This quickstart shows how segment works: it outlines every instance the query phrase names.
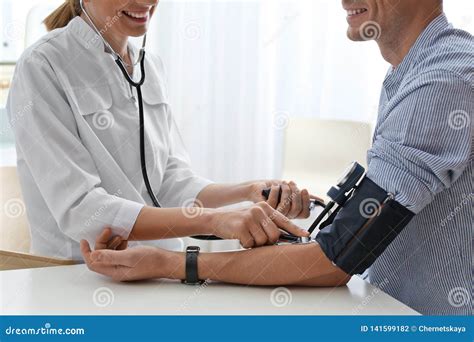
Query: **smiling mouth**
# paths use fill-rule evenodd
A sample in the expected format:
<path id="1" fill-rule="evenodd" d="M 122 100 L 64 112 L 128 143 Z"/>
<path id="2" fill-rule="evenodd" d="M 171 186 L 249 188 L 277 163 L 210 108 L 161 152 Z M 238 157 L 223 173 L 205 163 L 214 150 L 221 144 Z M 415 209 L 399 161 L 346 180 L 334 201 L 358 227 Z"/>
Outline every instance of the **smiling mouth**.
<path id="1" fill-rule="evenodd" d="M 150 11 L 135 12 L 129 11 L 122 11 L 123 14 L 129 18 L 134 20 L 143 22 L 148 20 Z"/>
<path id="2" fill-rule="evenodd" d="M 353 17 L 364 13 L 368 11 L 368 10 L 364 8 L 359 8 L 361 9 L 348 9 L 347 11 L 348 17 Z"/>

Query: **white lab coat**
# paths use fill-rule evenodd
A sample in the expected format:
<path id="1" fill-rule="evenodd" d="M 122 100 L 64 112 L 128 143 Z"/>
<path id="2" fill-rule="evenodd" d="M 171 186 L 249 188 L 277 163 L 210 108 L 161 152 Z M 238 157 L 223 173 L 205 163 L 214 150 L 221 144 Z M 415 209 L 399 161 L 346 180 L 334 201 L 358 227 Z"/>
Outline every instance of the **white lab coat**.
<path id="1" fill-rule="evenodd" d="M 110 54 L 105 52 L 103 43 L 89 25 L 80 17 L 76 17 L 64 28 L 52 31 L 27 50 L 18 61 L 7 104 L 10 121 L 16 135 L 17 166 L 31 232 L 33 253 L 80 260 L 79 241 L 86 238 L 91 244 L 104 227 L 111 226 L 115 234 L 127 237 L 132 229 L 138 214 L 144 205 L 152 205 L 142 177 L 140 162 L 138 107 L 135 95 Z M 172 119 L 165 88 L 162 61 L 148 52 L 145 65 L 146 79 L 142 88 L 144 104 L 146 153 L 147 168 L 151 185 L 163 207 L 180 207 L 191 203 L 197 195 L 211 181 L 195 176 L 186 159 L 176 152 L 176 141 L 171 138 Z M 179 249 L 182 245 L 180 238 L 155 242 L 158 246 L 169 249 Z M 134 69 L 134 80 L 140 77 L 139 64 Z M 130 45 L 133 55 L 138 56 L 137 48 Z"/>

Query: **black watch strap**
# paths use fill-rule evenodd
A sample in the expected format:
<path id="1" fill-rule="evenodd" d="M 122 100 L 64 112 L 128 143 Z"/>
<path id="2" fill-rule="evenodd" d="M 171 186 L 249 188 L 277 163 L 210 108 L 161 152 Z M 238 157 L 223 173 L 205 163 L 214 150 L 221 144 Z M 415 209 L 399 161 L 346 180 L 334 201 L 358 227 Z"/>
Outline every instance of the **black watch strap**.
<path id="1" fill-rule="evenodd" d="M 192 285 L 198 284 L 202 284 L 202 281 L 199 280 L 198 273 L 198 257 L 200 249 L 198 246 L 188 246 L 186 249 L 186 262 L 185 267 L 186 279 L 182 283 Z"/>

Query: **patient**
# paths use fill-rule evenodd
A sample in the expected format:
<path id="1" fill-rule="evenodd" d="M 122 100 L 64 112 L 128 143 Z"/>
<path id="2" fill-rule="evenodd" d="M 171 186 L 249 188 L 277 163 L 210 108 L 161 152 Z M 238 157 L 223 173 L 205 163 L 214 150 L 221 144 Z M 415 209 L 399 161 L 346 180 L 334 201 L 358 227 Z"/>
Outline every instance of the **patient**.
<path id="1" fill-rule="evenodd" d="M 313 286 L 336 286 L 345 285 L 351 277 L 336 266 L 329 260 L 316 242 L 306 244 L 284 245 L 271 245 L 247 250 L 215 253 L 200 253 L 198 257 L 198 277 L 202 280 L 214 280 L 230 283 L 250 285 L 290 285 Z M 174 252 L 154 247 L 142 246 L 126 249 L 127 243 L 118 236 L 111 238 L 111 230 L 107 227 L 96 240 L 95 250 L 91 251 L 89 244 L 86 240 L 81 240 L 81 251 L 89 269 L 110 277 L 118 281 L 130 281 L 134 280 L 166 278 L 173 279 L 185 279 L 185 252 Z M 113 248 L 124 249 L 126 250 L 113 250 Z"/>

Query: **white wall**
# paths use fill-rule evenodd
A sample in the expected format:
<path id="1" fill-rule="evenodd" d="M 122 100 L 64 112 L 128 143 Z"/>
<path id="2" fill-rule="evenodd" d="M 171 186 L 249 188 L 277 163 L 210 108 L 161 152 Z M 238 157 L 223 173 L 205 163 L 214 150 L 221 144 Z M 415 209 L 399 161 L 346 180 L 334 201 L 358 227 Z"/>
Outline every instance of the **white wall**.
<path id="1" fill-rule="evenodd" d="M 167 67 L 172 104 L 195 168 L 203 175 L 219 181 L 233 181 L 252 178 L 280 176 L 281 172 L 282 131 L 293 117 L 312 117 L 372 122 L 376 116 L 380 87 L 388 67 L 381 57 L 375 42 L 358 43 L 350 42 L 346 37 L 347 25 L 340 1 L 328 0 L 195 1 L 162 0 L 149 35 L 150 48 L 162 57 Z M 455 26 L 472 31 L 474 7 L 473 0 L 446 1 L 446 13 Z"/>
<path id="2" fill-rule="evenodd" d="M 161 55 L 167 67 L 172 106 L 195 168 L 203 175 L 218 181 L 234 181 L 280 175 L 281 138 L 284 128 L 291 118 L 299 116 L 372 121 L 375 117 L 380 85 L 388 65 L 380 58 L 376 43 L 352 43 L 344 36 L 347 24 L 339 0 L 241 0 L 235 1 L 213 0 L 161 0 L 149 34 L 149 49 Z M 0 60 L 16 60 L 26 46 L 45 33 L 40 20 L 62 0 L 0 0 L 1 42 L 8 41 L 11 48 L 0 50 Z M 474 0 L 446 0 L 444 6 L 449 19 L 458 27 L 474 32 Z M 2 140 L 0 164 L 14 161 L 15 157 Z M 3 127 L 4 112 L 0 107 Z"/>

